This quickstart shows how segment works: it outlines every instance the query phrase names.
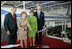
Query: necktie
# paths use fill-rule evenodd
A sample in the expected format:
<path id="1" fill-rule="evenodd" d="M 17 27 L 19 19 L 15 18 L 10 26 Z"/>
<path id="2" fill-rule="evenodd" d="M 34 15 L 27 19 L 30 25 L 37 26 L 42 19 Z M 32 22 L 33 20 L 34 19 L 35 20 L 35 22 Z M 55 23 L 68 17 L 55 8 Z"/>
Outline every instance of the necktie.
<path id="1" fill-rule="evenodd" d="M 38 18 L 40 18 L 40 12 L 38 12 Z"/>
<path id="2" fill-rule="evenodd" d="M 14 23 L 15 21 L 15 15 L 13 13 Z"/>

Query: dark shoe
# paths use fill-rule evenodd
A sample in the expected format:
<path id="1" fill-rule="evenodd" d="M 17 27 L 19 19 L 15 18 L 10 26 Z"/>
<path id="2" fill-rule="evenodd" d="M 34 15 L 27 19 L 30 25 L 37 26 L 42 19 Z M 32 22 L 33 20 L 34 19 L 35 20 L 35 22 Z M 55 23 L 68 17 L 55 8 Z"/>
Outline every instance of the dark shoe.
<path id="1" fill-rule="evenodd" d="M 38 44 L 43 45 L 41 43 Z"/>
<path id="2" fill-rule="evenodd" d="M 37 46 L 39 44 L 37 43 L 34 45 Z"/>

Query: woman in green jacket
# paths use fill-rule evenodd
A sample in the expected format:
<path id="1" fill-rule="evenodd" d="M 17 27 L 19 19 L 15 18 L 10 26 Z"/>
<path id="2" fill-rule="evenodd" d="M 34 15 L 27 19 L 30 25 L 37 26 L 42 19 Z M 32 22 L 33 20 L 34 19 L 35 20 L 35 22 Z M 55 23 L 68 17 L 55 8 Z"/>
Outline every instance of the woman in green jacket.
<path id="1" fill-rule="evenodd" d="M 35 46 L 35 39 L 37 28 L 37 19 L 34 15 L 34 11 L 32 9 L 30 12 L 30 17 L 28 17 L 28 20 L 30 25 L 32 29 L 32 31 L 29 30 L 28 34 L 29 36 L 30 42 L 30 46 L 32 46 L 32 37 L 33 39 L 33 46 Z"/>

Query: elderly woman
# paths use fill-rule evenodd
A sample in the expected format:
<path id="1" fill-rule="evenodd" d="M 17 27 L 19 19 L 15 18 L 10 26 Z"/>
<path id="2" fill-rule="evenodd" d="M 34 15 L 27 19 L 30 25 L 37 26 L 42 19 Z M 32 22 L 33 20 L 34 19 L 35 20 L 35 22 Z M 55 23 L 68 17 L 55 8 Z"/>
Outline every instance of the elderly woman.
<path id="1" fill-rule="evenodd" d="M 26 19 L 27 13 L 26 12 L 22 12 L 21 15 L 21 17 L 18 21 L 18 35 L 17 36 L 19 41 L 20 39 L 21 46 L 23 49 L 23 45 L 21 44 L 23 44 L 23 40 L 24 40 L 25 46 L 26 49 L 27 47 L 27 26 L 28 26 L 30 31 L 32 31 L 32 29 L 29 24 L 27 18 Z"/>

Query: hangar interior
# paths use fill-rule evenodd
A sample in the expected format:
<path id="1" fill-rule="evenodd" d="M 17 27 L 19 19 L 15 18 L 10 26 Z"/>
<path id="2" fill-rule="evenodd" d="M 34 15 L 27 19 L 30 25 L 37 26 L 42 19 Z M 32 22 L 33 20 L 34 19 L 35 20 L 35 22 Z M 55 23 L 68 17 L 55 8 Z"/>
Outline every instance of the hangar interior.
<path id="1" fill-rule="evenodd" d="M 45 26 L 47 27 L 46 34 L 47 38 L 49 36 L 51 36 L 59 38 L 68 38 L 66 39 L 71 40 L 71 25 L 70 27 L 71 23 L 71 1 L 1 1 L 1 7 L 6 7 L 10 8 L 11 6 L 15 6 L 20 9 L 27 10 L 31 10 L 31 9 L 35 11 L 37 10 L 36 7 L 38 4 L 42 6 L 42 11 L 44 12 L 45 18 Z M 1 42 L 3 42 L 7 40 L 5 36 L 4 38 L 5 33 L 2 32 L 5 32 L 3 26 L 1 26 Z M 1 10 L 1 12 L 2 12 L 2 11 Z M 1 23 L 2 23 L 2 22 L 1 21 Z"/>

